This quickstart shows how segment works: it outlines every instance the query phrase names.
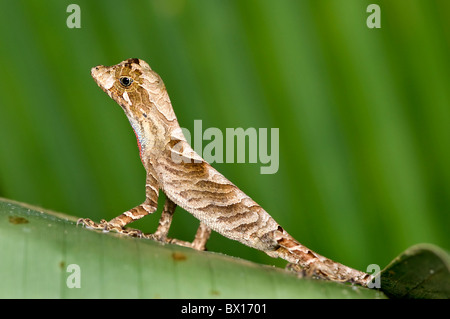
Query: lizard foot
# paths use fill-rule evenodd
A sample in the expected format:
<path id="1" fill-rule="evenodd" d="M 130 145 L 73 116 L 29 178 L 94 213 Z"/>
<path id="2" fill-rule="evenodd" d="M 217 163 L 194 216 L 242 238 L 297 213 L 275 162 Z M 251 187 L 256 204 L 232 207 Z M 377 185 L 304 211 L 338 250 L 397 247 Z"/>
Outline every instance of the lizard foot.
<path id="1" fill-rule="evenodd" d="M 300 265 L 292 263 L 288 263 L 285 268 L 286 270 L 290 271 L 295 272 L 298 278 L 303 278 L 308 277 L 308 275 L 305 269 L 300 266 Z"/>
<path id="2" fill-rule="evenodd" d="M 165 242 L 181 246 L 190 248 L 201 251 L 205 251 L 206 249 L 205 244 L 200 244 L 195 241 L 195 240 L 192 242 L 183 241 L 178 239 L 172 238 L 167 238 Z"/>
<path id="3" fill-rule="evenodd" d="M 84 225 L 85 227 L 90 229 L 101 230 L 105 232 L 114 231 L 121 234 L 133 237 L 143 237 L 143 233 L 140 230 L 128 228 L 123 228 L 119 226 L 110 223 L 103 219 L 100 220 L 100 223 L 96 223 L 90 219 L 88 218 L 81 218 L 77 220 L 77 225 L 80 224 Z"/>
<path id="4" fill-rule="evenodd" d="M 99 222 L 101 223 L 97 223 L 88 218 L 79 218 L 77 221 L 77 225 L 81 224 L 85 226 L 87 228 L 101 230 L 107 230 L 106 227 L 106 220 L 103 219 Z"/>
<path id="5" fill-rule="evenodd" d="M 295 272 L 298 278 L 303 278 L 322 279 L 327 280 L 331 279 L 327 277 L 325 273 L 324 275 L 319 267 L 315 266 L 305 267 L 301 267 L 300 265 L 292 263 L 288 263 L 285 268 L 286 269 Z"/>
<path id="6" fill-rule="evenodd" d="M 142 233 L 142 238 L 148 239 L 159 242 L 163 244 L 172 243 L 172 239 L 167 237 L 168 236 L 161 235 L 157 233 Z"/>
<path id="7" fill-rule="evenodd" d="M 196 233 L 194 240 L 191 242 L 183 241 L 178 239 L 172 238 L 167 237 L 168 229 L 165 224 L 160 222 L 160 224 L 157 230 L 152 234 L 143 234 L 142 237 L 163 243 L 168 243 L 190 248 L 197 250 L 202 251 L 206 250 L 206 243 L 209 238 L 211 233 L 211 229 L 203 223 L 200 223 L 199 227 Z"/>
<path id="8" fill-rule="evenodd" d="M 185 247 L 191 248 L 202 251 L 206 250 L 204 246 L 200 247 L 193 242 L 189 242 L 180 240 L 179 239 L 171 238 L 164 236 L 158 236 L 160 235 L 153 233 L 155 234 L 142 234 L 142 237 L 148 239 L 153 240 L 159 242 L 163 244 L 173 244 Z"/>

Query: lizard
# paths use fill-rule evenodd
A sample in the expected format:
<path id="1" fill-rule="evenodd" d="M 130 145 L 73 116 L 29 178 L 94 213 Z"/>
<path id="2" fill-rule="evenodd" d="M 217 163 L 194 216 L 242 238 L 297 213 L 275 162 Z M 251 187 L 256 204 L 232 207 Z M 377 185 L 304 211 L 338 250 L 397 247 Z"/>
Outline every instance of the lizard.
<path id="1" fill-rule="evenodd" d="M 146 197 L 144 203 L 125 212 L 109 221 L 103 219 L 97 223 L 88 218 L 80 218 L 78 222 L 91 229 L 111 230 L 128 235 L 148 238 L 162 242 L 176 244 L 203 251 L 212 230 L 228 238 L 264 252 L 271 257 L 282 258 L 289 262 L 288 267 L 296 271 L 301 275 L 341 282 L 349 282 L 367 286 L 373 279 L 372 275 L 349 267 L 322 256 L 298 242 L 290 235 L 259 205 L 197 154 L 187 142 L 182 132 L 175 114 L 166 88 L 160 76 L 144 60 L 133 58 L 112 66 L 99 65 L 91 69 L 91 74 L 98 86 L 120 105 L 127 117 L 136 135 L 141 160 L 146 172 Z M 189 242 L 167 237 L 175 209 L 178 205 L 201 221 L 193 242 Z M 153 234 L 143 234 L 141 231 L 124 227 L 130 223 L 156 211 L 158 206 L 158 198 L 160 189 L 164 192 L 166 198 L 157 229 Z"/>

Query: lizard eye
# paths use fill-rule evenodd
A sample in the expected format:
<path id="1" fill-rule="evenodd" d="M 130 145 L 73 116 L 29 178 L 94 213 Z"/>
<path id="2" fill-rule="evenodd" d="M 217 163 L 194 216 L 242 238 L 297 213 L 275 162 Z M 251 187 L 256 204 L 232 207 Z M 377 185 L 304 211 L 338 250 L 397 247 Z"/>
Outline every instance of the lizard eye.
<path id="1" fill-rule="evenodd" d="M 129 77 L 121 77 L 119 80 L 120 84 L 125 87 L 129 87 L 133 82 L 133 79 Z"/>

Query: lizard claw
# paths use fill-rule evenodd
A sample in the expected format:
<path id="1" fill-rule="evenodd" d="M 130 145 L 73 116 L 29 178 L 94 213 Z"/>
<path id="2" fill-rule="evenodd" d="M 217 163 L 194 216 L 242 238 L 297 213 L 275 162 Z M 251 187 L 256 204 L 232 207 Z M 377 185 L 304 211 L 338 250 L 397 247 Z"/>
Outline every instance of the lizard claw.
<path id="1" fill-rule="evenodd" d="M 81 218 L 77 220 L 77 225 L 81 224 L 85 226 L 86 228 L 95 229 L 99 229 L 108 231 L 110 227 L 109 226 L 107 221 L 103 219 L 99 221 L 101 222 L 100 223 L 96 223 L 90 219 L 88 218 Z"/>

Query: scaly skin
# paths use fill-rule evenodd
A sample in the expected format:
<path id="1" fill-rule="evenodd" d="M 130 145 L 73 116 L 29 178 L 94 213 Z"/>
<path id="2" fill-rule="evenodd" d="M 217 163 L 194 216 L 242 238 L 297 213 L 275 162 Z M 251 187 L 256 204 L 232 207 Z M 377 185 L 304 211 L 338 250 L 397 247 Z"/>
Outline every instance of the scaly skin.
<path id="1" fill-rule="evenodd" d="M 212 229 L 224 236 L 264 252 L 274 258 L 280 257 L 291 263 L 291 268 L 307 275 L 335 281 L 352 282 L 365 286 L 374 278 L 370 275 L 350 268 L 322 256 L 302 245 L 288 234 L 265 210 L 193 151 L 182 133 L 162 79 L 150 67 L 145 61 L 137 59 L 129 59 L 111 67 L 99 66 L 92 68 L 91 73 L 98 86 L 121 106 L 129 120 L 137 138 L 142 162 L 147 172 L 146 187 L 146 199 L 144 203 L 107 222 L 103 220 L 98 224 L 88 219 L 80 219 L 79 222 L 95 229 L 113 230 L 133 236 L 147 237 L 164 242 L 168 242 L 203 250 Z M 167 238 L 174 211 L 177 205 L 193 215 L 201 222 L 193 243 L 189 243 L 175 239 Z M 156 211 L 159 189 L 166 193 L 166 201 L 158 228 L 154 234 L 144 235 L 138 230 L 131 230 L 123 227 L 134 221 Z"/>

